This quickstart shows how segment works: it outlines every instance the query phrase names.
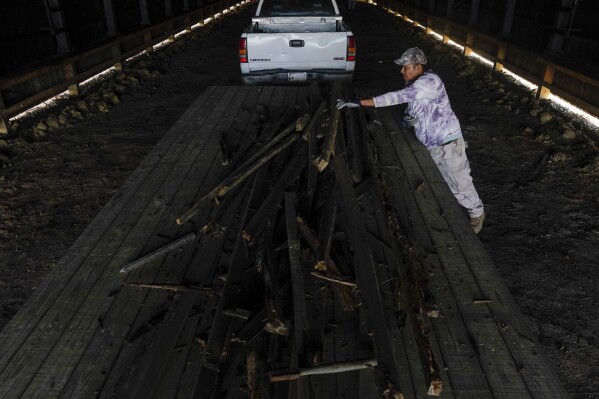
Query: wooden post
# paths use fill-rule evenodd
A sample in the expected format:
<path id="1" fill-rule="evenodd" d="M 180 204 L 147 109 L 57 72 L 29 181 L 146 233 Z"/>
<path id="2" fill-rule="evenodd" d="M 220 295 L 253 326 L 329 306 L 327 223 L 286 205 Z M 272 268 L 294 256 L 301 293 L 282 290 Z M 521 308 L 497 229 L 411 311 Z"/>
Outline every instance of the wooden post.
<path id="1" fill-rule="evenodd" d="M 553 30 L 548 43 L 547 52 L 551 54 L 559 54 L 562 52 L 562 48 L 565 38 L 569 36 L 572 22 L 575 14 L 577 2 L 576 0 L 560 0 L 558 10 L 553 26 Z"/>
<path id="2" fill-rule="evenodd" d="M 510 36 L 511 32 L 516 5 L 517 0 L 508 0 L 506 6 L 502 28 L 501 32 L 500 32 L 502 36 Z"/>
<path id="3" fill-rule="evenodd" d="M 472 0 L 469 18 L 468 23 L 470 25 L 476 25 L 478 21 L 478 17 L 480 5 L 480 0 Z"/>
<path id="4" fill-rule="evenodd" d="M 165 15 L 167 18 L 173 16 L 171 0 L 164 0 L 165 10 Z"/>
<path id="5" fill-rule="evenodd" d="M 551 85 L 553 82 L 555 74 L 555 68 L 550 65 L 546 65 L 543 74 L 543 82 L 539 86 L 537 90 L 536 97 L 541 99 L 546 98 L 550 95 L 551 92 L 549 88 L 543 84 L 544 83 Z"/>
<path id="6" fill-rule="evenodd" d="M 464 47 L 464 49 L 463 54 L 466 56 L 470 56 L 472 52 L 472 46 L 474 41 L 474 37 L 472 33 L 468 31 L 467 35 L 466 44 Z"/>
<path id="7" fill-rule="evenodd" d="M 183 0 L 183 9 L 184 11 L 188 11 L 190 10 L 189 1 L 190 0 Z"/>
<path id="8" fill-rule="evenodd" d="M 447 3 L 446 13 L 446 17 L 451 18 L 453 15 L 454 0 L 448 0 Z"/>
<path id="9" fill-rule="evenodd" d="M 68 62 L 63 65 L 63 69 L 65 77 L 65 80 L 69 80 L 73 78 L 77 75 L 76 68 L 75 64 L 71 62 Z M 69 85 L 68 90 L 69 94 L 73 96 L 79 96 L 79 87 L 78 83 L 73 84 Z"/>
<path id="10" fill-rule="evenodd" d="M 4 114 L 5 106 L 2 95 L 1 90 L 0 93 L 0 134 L 6 134 L 10 133 L 10 127 L 9 120 L 8 116 Z"/>
<path id="11" fill-rule="evenodd" d="M 186 14 L 184 18 L 185 31 L 188 33 L 192 32 L 191 23 L 191 19 L 189 14 Z"/>
<path id="12" fill-rule="evenodd" d="M 499 62 L 505 60 L 506 54 L 506 49 L 505 45 L 501 44 L 498 49 L 496 59 L 493 67 L 494 71 L 502 71 L 504 66 L 502 62 Z"/>
<path id="13" fill-rule="evenodd" d="M 150 31 L 144 33 L 144 42 L 147 43 L 148 43 L 148 47 L 146 47 L 145 51 L 148 52 L 152 52 L 154 51 L 153 46 L 151 43 L 152 41 L 152 35 Z"/>
<path id="14" fill-rule="evenodd" d="M 66 26 L 62 2 L 61 0 L 45 0 L 44 2 L 46 9 L 50 31 L 55 38 L 57 50 L 59 54 L 69 53 L 71 50 L 70 38 Z"/>
<path id="15" fill-rule="evenodd" d="M 112 46 L 111 51 L 112 57 L 115 58 L 120 56 L 121 54 L 121 47 L 120 42 L 117 42 L 116 44 Z M 124 58 L 121 58 L 113 64 L 114 68 L 118 71 L 122 71 L 124 66 L 125 60 Z"/>
<path id="16" fill-rule="evenodd" d="M 432 13 L 433 12 L 435 11 L 435 0 L 429 0 L 428 5 L 428 11 Z"/>
<path id="17" fill-rule="evenodd" d="M 144 25 L 149 25 L 150 23 L 150 18 L 148 6 L 148 0 L 139 0 L 140 8 L 140 14 L 141 24 Z"/>
<path id="18" fill-rule="evenodd" d="M 117 23 L 116 22 L 114 10 L 114 5 L 113 0 L 103 0 L 104 10 L 107 28 L 107 35 L 113 37 L 118 35 Z"/>
<path id="19" fill-rule="evenodd" d="M 445 23 L 443 31 L 442 43 L 445 44 L 447 44 L 448 43 L 450 39 L 449 35 L 451 28 L 450 24 L 449 23 Z"/>

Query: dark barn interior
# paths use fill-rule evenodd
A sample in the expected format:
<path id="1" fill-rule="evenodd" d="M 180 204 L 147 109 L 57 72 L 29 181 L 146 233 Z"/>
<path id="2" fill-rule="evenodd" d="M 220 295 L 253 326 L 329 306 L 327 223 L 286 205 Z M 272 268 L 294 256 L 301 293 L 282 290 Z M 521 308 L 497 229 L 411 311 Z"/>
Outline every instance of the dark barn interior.
<path id="1" fill-rule="evenodd" d="M 422 398 L 599 398 L 599 323 L 597 275 L 599 252 L 599 55 L 599 3 L 591 0 L 421 0 L 341 1 L 337 7 L 358 43 L 352 82 L 244 86 L 240 71 L 239 39 L 256 12 L 259 1 L 207 0 L 4 0 L 0 4 L 0 398 Z M 414 45 L 426 52 L 429 67 L 441 76 L 465 138 L 473 178 L 488 215 L 478 235 L 412 128 L 402 125 L 403 107 L 336 109 L 337 99 L 368 98 L 405 87 L 395 59 Z"/>

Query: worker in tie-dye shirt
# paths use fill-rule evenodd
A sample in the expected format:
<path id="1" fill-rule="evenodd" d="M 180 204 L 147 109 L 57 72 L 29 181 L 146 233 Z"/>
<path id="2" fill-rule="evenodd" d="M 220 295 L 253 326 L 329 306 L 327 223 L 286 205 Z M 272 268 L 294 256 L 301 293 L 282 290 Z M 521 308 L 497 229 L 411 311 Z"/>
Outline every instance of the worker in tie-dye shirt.
<path id="1" fill-rule="evenodd" d="M 401 90 L 391 92 L 367 99 L 343 101 L 339 100 L 337 108 L 366 106 L 375 107 L 384 107 L 407 103 L 406 113 L 402 119 L 404 127 L 413 127 L 416 137 L 428 150 L 455 197 L 462 206 L 467 209 L 470 217 L 470 224 L 476 233 L 481 231 L 485 215 L 483 205 L 472 182 L 470 166 L 466 156 L 466 144 L 463 138 L 459 122 L 450 105 L 449 99 L 443 83 L 439 76 L 431 70 L 426 70 L 427 59 L 421 49 L 415 47 L 407 50 L 395 63 L 402 66 L 401 73 L 406 83 L 406 87 Z"/>

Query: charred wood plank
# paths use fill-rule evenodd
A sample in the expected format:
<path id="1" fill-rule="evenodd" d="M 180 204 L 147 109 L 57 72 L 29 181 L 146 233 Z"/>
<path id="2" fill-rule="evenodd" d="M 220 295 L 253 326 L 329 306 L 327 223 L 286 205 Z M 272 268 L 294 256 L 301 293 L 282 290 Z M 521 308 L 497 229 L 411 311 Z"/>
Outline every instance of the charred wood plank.
<path id="1" fill-rule="evenodd" d="M 295 193 L 286 192 L 285 195 L 285 214 L 287 230 L 288 246 L 293 297 L 294 319 L 294 336 L 296 352 L 298 356 L 297 362 L 303 365 L 304 339 L 304 332 L 308 323 L 306 310 L 305 295 L 303 280 L 303 272 L 301 267 L 300 252 L 300 242 L 298 238 L 298 229 L 296 220 L 297 216 L 296 207 L 296 198 Z"/>
<path id="2" fill-rule="evenodd" d="M 320 246 L 320 242 L 316 236 L 311 230 L 302 217 L 298 215 L 297 220 L 297 225 L 304 239 L 315 254 L 318 255 Z M 339 286 L 339 284 L 332 284 L 330 285 L 341 305 L 345 311 L 353 311 L 355 308 L 355 304 L 351 292 L 347 288 Z M 324 273 L 326 277 L 333 279 L 340 279 L 342 276 L 333 259 L 329 255 L 324 259 L 325 263 Z"/>
<path id="3" fill-rule="evenodd" d="M 195 241 L 195 233 L 192 232 L 170 243 L 165 245 L 138 259 L 132 262 L 127 264 L 121 268 L 120 273 L 127 273 L 132 271 L 152 261 L 165 255 L 170 252 L 187 244 Z"/>
<path id="4" fill-rule="evenodd" d="M 294 183 L 299 177 L 306 165 L 307 143 L 302 142 L 293 159 L 289 162 L 284 170 L 279 176 L 266 199 L 265 198 L 252 218 L 244 228 L 244 238 L 248 241 L 252 241 L 261 231 L 264 227 L 264 221 L 270 218 L 276 212 L 281 201 L 285 195 L 285 190 Z"/>
<path id="5" fill-rule="evenodd" d="M 335 225 L 338 209 L 338 205 L 336 193 L 336 190 L 332 190 L 328 199 L 323 209 L 321 217 L 321 222 L 319 234 L 319 254 L 318 252 L 319 259 L 324 260 L 330 257 L 330 251 L 333 239 L 333 234 L 335 229 Z"/>
<path id="6" fill-rule="evenodd" d="M 332 158 L 332 165 L 336 174 L 340 197 L 343 207 L 347 210 L 349 217 L 348 223 L 350 228 L 348 233 L 354 252 L 354 265 L 358 286 L 364 299 L 371 320 L 371 324 L 374 331 L 374 339 L 376 350 L 376 355 L 380 368 L 386 373 L 392 385 L 401 390 L 397 366 L 394 357 L 394 346 L 388 328 L 389 321 L 386 317 L 384 307 L 379 290 L 375 266 L 368 247 L 366 233 L 350 175 L 344 157 L 339 154 Z"/>
<path id="7" fill-rule="evenodd" d="M 328 165 L 330 160 L 335 150 L 335 146 L 337 141 L 337 136 L 339 128 L 340 118 L 340 110 L 335 108 L 334 107 L 333 115 L 323 149 L 322 153 L 318 158 L 314 160 L 314 164 L 321 173 Z"/>
<path id="8" fill-rule="evenodd" d="M 209 201 L 225 195 L 232 189 L 238 185 L 263 165 L 279 153 L 298 139 L 298 135 L 296 134 L 289 136 L 287 135 L 294 130 L 300 133 L 303 129 L 311 116 L 307 115 L 300 118 L 277 136 L 277 138 L 272 140 L 276 142 L 272 146 L 272 141 L 267 146 L 269 151 L 261 151 L 249 160 L 245 162 L 239 167 L 228 177 L 197 202 L 194 206 L 187 211 L 176 220 L 177 224 L 181 225 L 193 217 L 199 210 L 204 202 Z M 279 139 L 282 135 L 283 139 Z"/>
<path id="9" fill-rule="evenodd" d="M 387 194 L 384 190 L 385 181 L 381 181 L 374 192 L 373 203 L 380 220 L 381 230 L 385 236 L 384 245 L 388 260 L 399 274 L 399 284 L 397 288 L 400 306 L 410 320 L 405 324 L 411 328 L 422 369 L 412 373 L 415 383 L 425 383 L 427 395 L 440 396 L 443 389 L 442 368 L 437 362 L 440 354 L 428 315 L 428 310 L 434 308 L 433 304 L 425 302 L 425 293 L 428 289 L 424 275 L 424 271 L 413 251 L 405 240 L 401 240 L 404 244 L 402 248 L 398 247 L 400 240 L 390 238 L 394 231 L 399 238 L 404 235 L 403 231 L 398 231 L 398 226 L 394 222 L 395 214 L 384 215 L 384 198 Z M 372 123 L 367 127 L 377 142 L 379 161 L 389 164 L 391 160 L 386 152 L 389 148 L 380 148 L 386 144 L 380 141 L 387 133 L 380 124 Z M 374 176 L 381 176 L 382 172 L 371 153 L 368 160 Z M 425 381 L 419 382 L 420 375 L 424 376 Z M 407 349 L 408 354 L 415 348 L 411 347 Z M 408 331 L 402 332 L 409 335 Z"/>

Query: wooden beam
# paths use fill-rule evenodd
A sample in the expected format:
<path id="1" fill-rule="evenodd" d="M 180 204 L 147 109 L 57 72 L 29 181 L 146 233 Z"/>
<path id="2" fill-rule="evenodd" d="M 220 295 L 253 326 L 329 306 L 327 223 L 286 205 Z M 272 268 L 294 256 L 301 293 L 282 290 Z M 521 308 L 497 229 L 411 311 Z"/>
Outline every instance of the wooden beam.
<path id="1" fill-rule="evenodd" d="M 271 159 L 297 140 L 300 134 L 288 136 L 286 132 L 291 132 L 294 128 L 302 130 L 306 124 L 300 124 L 299 120 L 306 120 L 306 116 L 298 119 L 298 122 L 294 123 L 292 128 L 289 127 L 277 136 L 287 137 L 280 143 L 275 139 L 279 146 L 272 148 L 272 145 L 266 146 L 270 151 L 264 154 L 263 151 L 259 152 L 260 156 L 256 159 L 252 158 L 254 162 L 248 165 L 247 162 L 242 165 L 218 185 L 202 198 L 191 208 L 178 218 L 176 219 L 176 223 L 180 225 L 188 221 L 198 212 L 202 205 L 209 201 L 225 195 L 242 182 L 254 172 Z"/>
<path id="2" fill-rule="evenodd" d="M 328 166 L 330 158 L 334 152 L 337 135 L 339 127 L 340 117 L 340 110 L 334 107 L 334 112 L 332 120 L 330 123 L 330 128 L 324 146 L 323 151 L 319 157 L 315 161 L 314 159 L 314 164 L 318 169 L 321 172 Z"/>
<path id="3" fill-rule="evenodd" d="M 365 304 L 374 332 L 374 341 L 377 352 L 376 356 L 380 367 L 387 375 L 392 385 L 401 390 L 399 383 L 399 372 L 394 357 L 395 352 L 387 324 L 395 321 L 387 320 L 380 292 L 374 263 L 370 251 L 367 246 L 368 239 L 364 227 L 364 223 L 344 157 L 338 153 L 331 161 L 336 175 L 342 204 L 350 216 L 348 219 L 349 231 L 346 232 L 349 236 L 354 252 L 356 278 L 360 292 L 364 298 Z"/>
<path id="4" fill-rule="evenodd" d="M 512 26 L 516 7 L 517 0 L 507 0 L 505 3 L 505 7 L 503 21 L 501 31 L 501 36 L 507 37 L 511 35 Z"/>
<path id="5" fill-rule="evenodd" d="M 149 25 L 151 21 L 150 22 L 150 17 L 148 5 L 148 0 L 139 0 L 140 16 L 140 23 L 143 25 Z"/>
<path id="6" fill-rule="evenodd" d="M 137 269 L 156 259 L 161 257 L 172 251 L 185 245 L 190 242 L 193 242 L 195 239 L 195 233 L 192 232 L 162 247 L 157 249 L 146 255 L 138 259 L 133 262 L 129 263 L 121 268 L 120 273 L 127 273 Z"/>
<path id="7" fill-rule="evenodd" d="M 292 285 L 294 318 L 294 343 L 296 358 L 298 364 L 304 364 L 304 332 L 308 325 L 303 278 L 303 273 L 300 260 L 301 252 L 300 242 L 298 238 L 298 228 L 296 220 L 297 216 L 296 205 L 296 197 L 295 193 L 287 192 L 285 195 L 285 217 L 286 221 L 290 271 Z"/>
<path id="8" fill-rule="evenodd" d="M 297 224 L 301 234 L 308 245 L 316 256 L 319 252 L 320 244 L 316 235 L 311 231 L 309 227 L 301 216 L 297 216 Z M 337 284 L 330 284 L 331 288 L 338 299 L 344 311 L 354 311 L 356 306 L 350 291 L 345 288 L 340 286 Z M 341 279 L 341 272 L 330 255 L 324 258 L 325 268 L 323 272 L 327 277 L 335 279 Z"/>
<path id="9" fill-rule="evenodd" d="M 300 147 L 297 151 L 294 157 L 280 174 L 266 199 L 263 200 L 259 208 L 249 222 L 244 228 L 244 239 L 250 241 L 254 240 L 257 234 L 259 234 L 264 227 L 264 221 L 268 219 L 275 214 L 281 201 L 285 195 L 285 190 L 293 184 L 299 177 L 306 165 L 307 143 L 301 142 Z"/>
<path id="10" fill-rule="evenodd" d="M 271 382 L 277 382 L 297 380 L 301 377 L 313 375 L 320 375 L 333 374 L 370 368 L 377 367 L 377 360 L 373 358 L 374 359 L 367 359 L 355 361 L 350 361 L 326 364 L 298 370 L 274 370 L 269 373 Z"/>
<path id="11" fill-rule="evenodd" d="M 118 30 L 114 10 L 114 0 L 103 0 L 103 4 L 106 23 L 107 29 L 107 35 L 113 37 L 118 35 Z"/>
<path id="12" fill-rule="evenodd" d="M 471 5 L 468 23 L 470 25 L 476 25 L 478 21 L 479 10 L 480 6 L 480 0 L 473 0 L 471 1 Z"/>

